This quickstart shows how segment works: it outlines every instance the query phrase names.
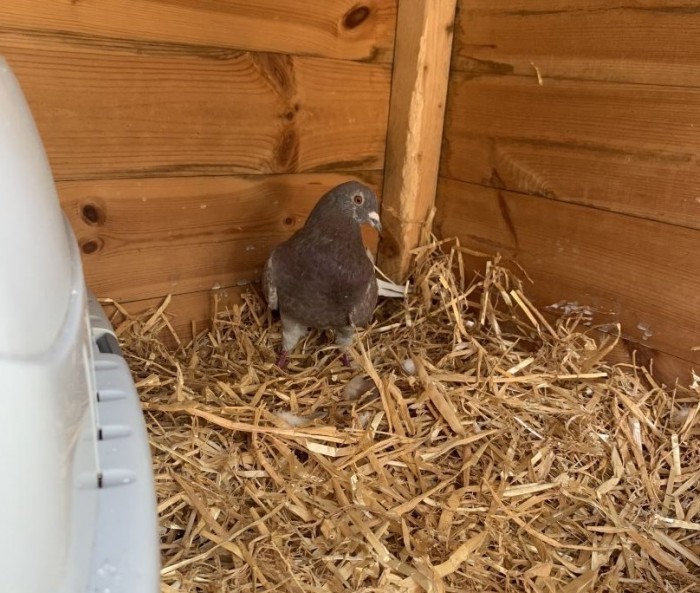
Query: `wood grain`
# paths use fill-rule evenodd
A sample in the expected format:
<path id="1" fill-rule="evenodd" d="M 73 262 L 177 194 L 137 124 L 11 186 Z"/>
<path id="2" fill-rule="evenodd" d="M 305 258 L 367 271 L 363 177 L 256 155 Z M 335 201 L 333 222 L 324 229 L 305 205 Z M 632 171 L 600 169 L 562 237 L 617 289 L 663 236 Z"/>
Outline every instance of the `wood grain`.
<path id="1" fill-rule="evenodd" d="M 455 0 L 422 0 L 399 5 L 396 46 L 386 151 L 387 155 L 383 194 L 382 220 L 384 227 L 378 263 L 381 269 L 396 281 L 402 282 L 409 270 L 412 249 L 418 247 L 434 203 L 440 157 L 440 152 L 455 14 Z"/>
<path id="2" fill-rule="evenodd" d="M 442 237 L 457 236 L 467 246 L 491 253 L 499 252 L 509 260 L 517 260 L 533 278 L 535 284 L 527 288 L 540 308 L 564 301 L 590 307 L 594 324 L 621 322 L 626 338 L 695 364 L 700 364 L 700 353 L 690 349 L 700 344 L 700 326 L 697 322 L 697 313 L 700 309 L 700 260 L 697 256 L 700 231 L 688 229 L 538 197 L 529 196 L 441 178 L 439 185 L 436 229 Z M 680 380 L 687 384 L 690 378 L 687 374 Z"/>
<path id="3" fill-rule="evenodd" d="M 700 180 L 697 160 L 671 156 L 666 160 L 637 154 L 609 153 L 593 148 L 516 139 L 489 138 L 481 136 L 463 137 L 451 136 L 448 150 L 449 158 L 443 159 L 441 170 L 444 176 L 471 182 L 580 204 L 691 228 L 700 229 Z"/>
<path id="4" fill-rule="evenodd" d="M 309 211 L 321 196 L 333 186 L 359 175 L 353 174 L 328 173 L 245 177 L 206 177 L 62 182 L 58 184 L 60 198 L 81 247 L 87 283 L 97 295 L 125 302 L 245 284 L 258 280 L 269 251 L 303 224 Z M 358 177 L 376 188 L 381 184 L 381 174 L 367 171 Z M 368 229 L 364 237 L 371 248 L 376 249 L 377 233 Z"/>
<path id="5" fill-rule="evenodd" d="M 454 47 L 453 68 L 468 73 L 472 76 L 513 74 L 527 77 L 536 82 L 536 66 L 547 85 L 551 79 L 575 79 L 700 87 L 700 9 L 696 0 L 639 0 L 623 3 L 606 0 L 586 0 L 582 2 L 563 0 L 469 0 L 460 2 L 458 26 Z"/>
<path id="6" fill-rule="evenodd" d="M 473 79 L 459 73 L 453 73 L 449 92 L 441 170 L 442 175 L 460 180 L 494 186 L 663 221 L 695 229 L 700 228 L 700 90 L 593 82 L 557 81 L 543 86 L 522 77 L 492 77 Z"/>
<path id="7" fill-rule="evenodd" d="M 189 54 L 176 51 L 136 51 L 129 47 L 97 48 L 0 33 L 0 53 L 5 55 L 25 91 L 57 180 L 184 175 L 226 175 L 244 173 L 281 173 L 382 168 L 388 112 L 390 73 L 389 66 L 271 54 L 254 54 L 242 52 Z"/>
<path id="8" fill-rule="evenodd" d="M 164 50 L 166 45 L 213 47 L 325 57 L 352 60 L 391 62 L 396 13 L 396 0 L 270 0 L 74 0 L 6 0 L 0 9 L 0 32 L 20 31 L 28 36 L 60 38 L 67 43 L 140 48 Z M 179 49 L 186 53 L 196 53 L 196 48 Z"/>

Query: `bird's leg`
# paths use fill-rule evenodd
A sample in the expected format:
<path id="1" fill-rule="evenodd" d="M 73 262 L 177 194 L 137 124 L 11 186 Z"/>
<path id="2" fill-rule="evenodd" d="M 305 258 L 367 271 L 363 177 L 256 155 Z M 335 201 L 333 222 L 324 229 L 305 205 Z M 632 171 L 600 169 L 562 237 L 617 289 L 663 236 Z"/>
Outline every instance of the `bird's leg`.
<path id="1" fill-rule="evenodd" d="M 338 328 L 335 333 L 335 343 L 344 350 L 340 359 L 344 367 L 351 367 L 350 358 L 347 351 L 347 347 L 351 344 L 354 336 L 354 329 L 351 325 L 343 328 Z"/>
<path id="2" fill-rule="evenodd" d="M 286 350 L 282 349 L 281 348 L 276 364 L 280 369 L 284 369 L 287 367 L 288 363 L 288 353 Z"/>
<path id="3" fill-rule="evenodd" d="M 300 339 L 308 332 L 308 328 L 285 315 L 281 312 L 282 330 L 282 345 L 277 363 L 277 367 L 286 368 L 288 361 L 288 355 L 294 348 Z"/>

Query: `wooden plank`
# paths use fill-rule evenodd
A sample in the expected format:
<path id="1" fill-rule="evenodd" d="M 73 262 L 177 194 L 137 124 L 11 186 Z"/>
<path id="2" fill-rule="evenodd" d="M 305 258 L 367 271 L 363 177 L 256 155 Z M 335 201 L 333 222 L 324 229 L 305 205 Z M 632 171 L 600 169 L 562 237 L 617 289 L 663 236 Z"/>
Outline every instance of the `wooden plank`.
<path id="1" fill-rule="evenodd" d="M 86 44 L 154 49 L 154 44 L 202 46 L 327 57 L 352 60 L 390 62 L 396 18 L 396 0 L 370 0 L 358 3 L 353 0 L 169 0 L 92 0 L 88 2 L 73 0 L 6 0 L 0 9 L 0 31 L 6 32 L 20 29 L 28 35 L 60 38 L 69 43 L 81 45 Z M 185 52 L 194 54 L 194 49 L 180 48 Z"/>
<path id="2" fill-rule="evenodd" d="M 693 158 L 700 145 L 700 106 L 700 89 L 683 89 L 668 87 L 651 87 L 613 83 L 570 81 L 558 81 L 542 86 L 520 77 L 494 77 L 473 80 L 460 73 L 454 73 L 451 82 L 447 115 L 449 135 L 479 135 L 498 138 L 527 139 L 536 142 L 584 147 L 609 152 L 673 158 Z"/>
<path id="3" fill-rule="evenodd" d="M 650 158 L 642 154 L 606 153 L 597 149 L 526 140 L 491 138 L 482 136 L 462 137 L 450 136 L 448 158 L 443 158 L 441 171 L 444 176 L 471 182 L 590 206 L 693 228 L 700 229 L 700 174 L 697 159 L 688 160 L 682 157 Z"/>
<path id="4" fill-rule="evenodd" d="M 124 301 L 161 297 L 170 293 L 180 294 L 257 281 L 270 250 L 303 224 L 309 211 L 324 192 L 335 185 L 358 175 L 334 173 L 272 176 L 138 179 L 60 182 L 58 189 L 64 210 L 69 218 L 82 251 L 87 283 L 98 296 Z M 381 174 L 367 171 L 358 177 L 376 188 L 381 182 Z M 371 248 L 376 248 L 376 232 L 367 229 L 366 239 Z"/>
<path id="5" fill-rule="evenodd" d="M 179 49 L 135 52 L 132 48 L 97 48 L 0 33 L 0 54 L 5 54 L 27 96 L 57 180 L 183 175 L 308 172 L 313 171 L 382 169 L 389 100 L 390 70 L 389 66 L 281 55 L 233 52 L 225 56 L 214 53 L 183 54 Z"/>
<path id="6" fill-rule="evenodd" d="M 560 0 L 471 0 L 461 2 L 454 48 L 453 68 L 475 76 L 516 74 L 537 80 L 536 66 L 546 86 L 551 79 L 576 79 L 700 87 L 700 72 L 697 67 L 700 57 L 700 11 L 696 0 L 639 0 L 623 3 L 606 0 L 587 0 L 583 3 Z"/>
<path id="7" fill-rule="evenodd" d="M 167 313 L 170 324 L 177 337 L 167 328 L 162 331 L 159 337 L 165 341 L 170 347 L 175 347 L 178 340 L 185 345 L 193 336 L 193 328 L 195 335 L 210 328 L 213 315 L 215 310 L 221 312 L 241 302 L 241 292 L 250 288 L 236 287 L 225 287 L 212 291 L 202 291 L 173 295 L 167 309 Z M 136 315 L 157 309 L 164 301 L 165 297 L 155 298 L 118 303 L 131 315 Z M 113 305 L 106 303 L 101 303 L 114 327 L 117 328 L 124 318 Z"/>
<path id="8" fill-rule="evenodd" d="M 568 303 L 590 308 L 593 324 L 621 323 L 626 338 L 700 366 L 700 352 L 690 350 L 700 344 L 700 326 L 697 322 L 697 313 L 700 309 L 700 260 L 697 256 L 700 235 L 698 231 L 542 198 L 493 189 L 442 178 L 439 184 L 436 230 L 442 237 L 458 236 L 464 245 L 491 253 L 499 252 L 509 260 L 518 260 L 535 282 L 528 290 L 540 308 L 559 303 L 558 312 Z M 687 384 L 690 377 L 686 375 L 680 379 Z"/>
<path id="9" fill-rule="evenodd" d="M 401 282 L 409 270 L 411 252 L 419 243 L 433 205 L 437 180 L 453 32 L 456 0 L 418 0 L 400 4 L 398 17 L 396 46 L 387 141 L 387 157 L 383 193 L 383 212 L 382 219 L 385 230 L 381 245 L 379 265 L 388 275 Z"/>
<path id="10" fill-rule="evenodd" d="M 448 102 L 441 168 L 441 175 L 471 182 L 491 185 L 663 221 L 697 229 L 700 225 L 700 159 L 700 90 L 591 82 L 558 81 L 542 86 L 520 77 L 470 79 L 462 74 L 453 73 Z"/>

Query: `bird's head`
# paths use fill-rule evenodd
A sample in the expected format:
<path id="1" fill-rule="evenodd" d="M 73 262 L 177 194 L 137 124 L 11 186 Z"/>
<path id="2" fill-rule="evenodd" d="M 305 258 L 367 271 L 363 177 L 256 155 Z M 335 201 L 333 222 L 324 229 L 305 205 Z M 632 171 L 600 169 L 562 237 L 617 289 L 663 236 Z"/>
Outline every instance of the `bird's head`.
<path id="1" fill-rule="evenodd" d="M 335 187 L 322 197 L 318 204 L 316 209 L 322 210 L 331 209 L 355 221 L 359 224 L 369 224 L 381 233 L 382 227 L 380 220 L 378 200 L 376 195 L 372 189 L 358 181 L 349 181 Z"/>

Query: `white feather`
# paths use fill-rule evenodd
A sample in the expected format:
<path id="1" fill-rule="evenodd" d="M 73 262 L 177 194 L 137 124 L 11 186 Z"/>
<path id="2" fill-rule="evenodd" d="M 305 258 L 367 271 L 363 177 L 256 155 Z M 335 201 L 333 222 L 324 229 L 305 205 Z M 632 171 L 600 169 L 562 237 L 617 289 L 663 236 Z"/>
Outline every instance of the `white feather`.
<path id="1" fill-rule="evenodd" d="M 292 427 L 298 427 L 303 426 L 310 423 L 309 419 L 298 416 L 288 411 L 282 411 L 277 411 L 276 416 L 285 422 Z"/>
<path id="2" fill-rule="evenodd" d="M 401 363 L 404 370 L 408 375 L 414 375 L 416 372 L 416 367 L 415 363 L 411 358 L 407 358 Z"/>
<path id="3" fill-rule="evenodd" d="M 408 293 L 408 285 L 400 285 L 377 278 L 378 289 L 378 293 L 380 296 L 397 298 L 404 298 Z"/>
<path id="4" fill-rule="evenodd" d="M 343 396 L 349 400 L 356 399 L 374 387 L 374 383 L 370 378 L 359 375 L 352 378 L 343 388 Z"/>

